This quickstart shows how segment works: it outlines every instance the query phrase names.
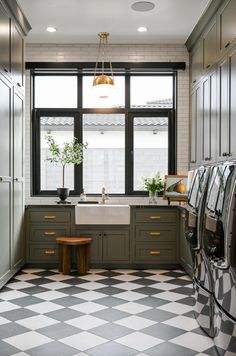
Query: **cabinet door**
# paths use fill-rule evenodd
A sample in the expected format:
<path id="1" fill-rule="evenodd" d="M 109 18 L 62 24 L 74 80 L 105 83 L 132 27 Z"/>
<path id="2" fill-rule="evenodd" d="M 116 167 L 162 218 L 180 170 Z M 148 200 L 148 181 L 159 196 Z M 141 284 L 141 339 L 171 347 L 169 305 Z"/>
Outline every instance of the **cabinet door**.
<path id="1" fill-rule="evenodd" d="M 203 65 L 204 69 L 208 69 L 216 62 L 217 50 L 217 35 L 216 26 L 216 22 L 215 18 L 213 22 L 212 22 L 203 36 Z"/>
<path id="2" fill-rule="evenodd" d="M 193 166 L 200 164 L 202 155 L 201 153 L 202 141 L 202 137 L 201 133 L 202 129 L 202 100 L 201 87 L 199 84 L 193 91 L 191 95 L 191 133 L 190 140 L 191 138 L 190 147 L 190 164 Z"/>
<path id="3" fill-rule="evenodd" d="M 236 37 L 236 24 L 235 20 L 236 16 L 236 1 L 234 0 L 228 0 L 222 7 L 219 11 L 218 13 L 219 19 L 219 39 L 220 53 L 221 53 L 226 50 L 226 49 L 232 42 Z"/>
<path id="4" fill-rule="evenodd" d="M 13 29 L 12 50 L 12 71 L 14 78 L 14 80 L 18 87 L 23 87 L 23 77 L 24 69 L 23 65 L 24 61 L 24 41 L 22 36 L 19 30 L 15 24 L 14 23 Z"/>
<path id="5" fill-rule="evenodd" d="M 13 125 L 13 152 L 14 156 L 13 165 L 14 178 L 13 187 L 13 259 L 14 267 L 22 263 L 23 263 L 24 255 L 24 236 L 23 231 L 24 209 L 24 193 L 23 170 L 23 156 L 24 152 L 23 145 L 23 101 L 21 97 L 16 93 L 14 93 L 14 98 Z"/>
<path id="6" fill-rule="evenodd" d="M 234 48 L 229 55 L 229 95 L 230 99 L 229 104 L 230 131 L 230 153 L 229 151 L 230 156 L 235 159 L 236 157 L 236 141 L 235 137 L 236 129 L 236 47 L 234 47 Z"/>
<path id="7" fill-rule="evenodd" d="M 199 81 L 201 77 L 203 66 L 203 50 L 202 41 L 200 40 L 197 44 L 193 50 L 190 55 L 191 71 L 192 75 L 191 80 L 191 84 L 193 85 Z"/>
<path id="8" fill-rule="evenodd" d="M 203 163 L 210 163 L 215 162 L 216 158 L 216 150 L 217 128 L 217 75 L 216 70 L 206 77 L 203 81 L 203 116 L 202 114 L 203 120 Z"/>
<path id="9" fill-rule="evenodd" d="M 0 22 L 1 26 L 0 35 L 0 64 L 1 70 L 2 68 L 4 72 L 10 72 L 11 68 L 10 67 L 10 27 L 11 25 L 10 18 L 6 13 L 1 4 L 0 5 Z"/>
<path id="10" fill-rule="evenodd" d="M 0 269 L 0 288 L 5 279 L 5 277 L 11 268 L 11 253 L 10 255 L 11 247 L 11 183 L 9 179 L 5 178 L 0 180 L 0 198 L 1 196 L 0 205 L 0 223 L 1 229 L 0 240 L 1 248 Z"/>
<path id="11" fill-rule="evenodd" d="M 0 176 L 7 176 L 7 177 L 11 176 L 11 88 L 7 81 L 0 75 L 0 153 L 1 151 L 0 158 Z"/>
<path id="12" fill-rule="evenodd" d="M 96 230 L 89 230 L 79 229 L 75 231 L 76 236 L 81 237 L 90 237 L 92 238 L 92 242 L 90 248 L 90 261 L 93 262 L 101 262 L 102 260 L 102 244 L 103 236 L 102 231 Z"/>
<path id="13" fill-rule="evenodd" d="M 227 158 L 229 151 L 229 106 L 228 104 L 229 100 L 228 93 L 229 95 L 228 84 L 228 65 L 227 56 L 220 62 L 218 70 L 219 80 L 219 95 L 220 93 L 219 102 L 219 140 L 218 155 L 220 160 Z"/>
<path id="14" fill-rule="evenodd" d="M 103 234 L 103 261 L 108 261 L 112 262 L 117 261 L 129 261 L 129 232 L 127 231 L 120 231 L 106 230 Z"/>

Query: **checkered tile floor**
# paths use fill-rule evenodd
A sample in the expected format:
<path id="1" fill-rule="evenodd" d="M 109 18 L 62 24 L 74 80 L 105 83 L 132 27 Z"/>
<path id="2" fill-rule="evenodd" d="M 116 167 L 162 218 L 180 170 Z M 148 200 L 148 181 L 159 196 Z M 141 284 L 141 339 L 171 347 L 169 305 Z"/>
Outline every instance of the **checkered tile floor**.
<path id="1" fill-rule="evenodd" d="M 24 269 L 13 278 L 0 292 L 0 356 L 16 355 L 21 356 L 46 356 L 50 355 L 63 356 L 129 356 L 133 355 L 142 356 L 148 355 L 153 356 L 192 356 L 217 355 L 211 339 L 206 336 L 195 321 L 192 310 L 192 283 L 188 276 L 181 270 L 90 270 L 89 274 L 78 278 L 74 272 L 69 276 L 64 276 L 55 270 L 35 269 Z"/>

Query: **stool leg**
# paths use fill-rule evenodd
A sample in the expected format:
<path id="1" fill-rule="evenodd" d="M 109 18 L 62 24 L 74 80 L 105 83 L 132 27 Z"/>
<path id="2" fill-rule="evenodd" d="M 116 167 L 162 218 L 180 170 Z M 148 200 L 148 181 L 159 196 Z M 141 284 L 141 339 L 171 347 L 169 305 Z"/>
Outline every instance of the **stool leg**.
<path id="1" fill-rule="evenodd" d="M 71 251 L 70 246 L 66 245 L 63 245 L 63 274 L 66 275 L 70 274 L 71 268 Z"/>
<path id="2" fill-rule="evenodd" d="M 86 244 L 88 245 L 85 245 L 85 264 L 86 272 L 90 271 L 89 270 L 89 266 L 90 254 L 90 244 Z"/>
<path id="3" fill-rule="evenodd" d="M 86 272 L 85 255 L 85 246 L 83 245 L 79 246 L 77 246 L 77 268 L 78 274 L 85 274 Z"/>
<path id="4" fill-rule="evenodd" d="M 58 247 L 59 251 L 59 256 L 58 271 L 61 272 L 62 272 L 63 268 L 63 253 L 62 246 L 60 243 Z"/>

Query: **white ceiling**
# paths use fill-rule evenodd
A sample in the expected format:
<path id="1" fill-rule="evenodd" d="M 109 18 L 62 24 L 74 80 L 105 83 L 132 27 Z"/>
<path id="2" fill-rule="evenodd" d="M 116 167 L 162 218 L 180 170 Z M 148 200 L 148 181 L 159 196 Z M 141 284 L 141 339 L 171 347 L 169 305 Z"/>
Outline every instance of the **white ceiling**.
<path id="1" fill-rule="evenodd" d="M 32 28 L 27 37 L 27 42 L 34 43 L 98 43 L 98 32 L 102 31 L 106 31 L 110 32 L 109 43 L 135 44 L 144 43 L 148 44 L 163 43 L 185 43 L 192 30 L 207 7 L 211 0 L 149 0 L 155 4 L 155 8 L 151 11 L 147 12 L 137 12 L 132 10 L 131 6 L 136 0 L 18 0 Z M 49 33 L 45 30 L 47 26 L 56 26 L 57 32 L 53 33 Z M 148 32 L 140 33 L 136 30 L 140 26 L 147 26 Z"/>

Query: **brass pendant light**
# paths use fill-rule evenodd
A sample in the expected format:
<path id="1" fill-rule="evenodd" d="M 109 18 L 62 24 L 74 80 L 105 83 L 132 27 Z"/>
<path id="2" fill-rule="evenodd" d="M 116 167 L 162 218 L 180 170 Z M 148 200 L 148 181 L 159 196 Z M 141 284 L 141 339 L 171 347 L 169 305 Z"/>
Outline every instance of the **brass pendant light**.
<path id="1" fill-rule="evenodd" d="M 93 87 L 97 89 L 98 89 L 98 97 L 101 99 L 107 99 L 109 96 L 109 91 L 112 91 L 114 87 L 114 82 L 112 66 L 111 61 L 109 57 L 108 50 L 108 42 L 107 37 L 108 39 L 109 33 L 107 32 L 100 32 L 98 35 L 100 39 L 99 42 L 97 62 L 96 61 L 93 83 Z M 108 68 L 105 69 L 105 61 L 109 64 Z M 99 70 L 99 63 L 101 63 L 101 67 Z M 98 71 L 100 73 L 101 71 L 101 74 L 97 75 Z"/>

